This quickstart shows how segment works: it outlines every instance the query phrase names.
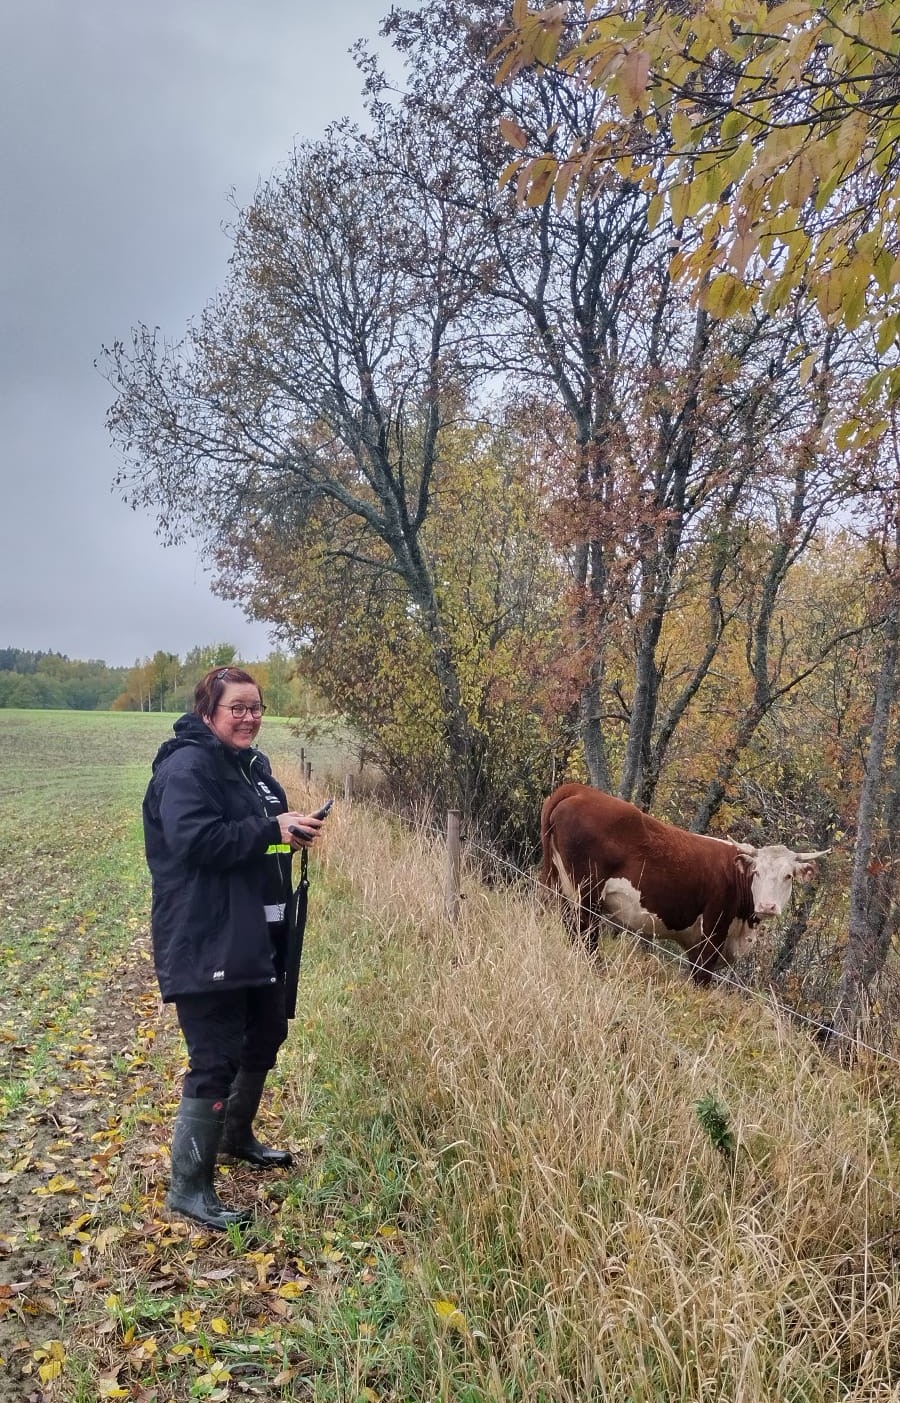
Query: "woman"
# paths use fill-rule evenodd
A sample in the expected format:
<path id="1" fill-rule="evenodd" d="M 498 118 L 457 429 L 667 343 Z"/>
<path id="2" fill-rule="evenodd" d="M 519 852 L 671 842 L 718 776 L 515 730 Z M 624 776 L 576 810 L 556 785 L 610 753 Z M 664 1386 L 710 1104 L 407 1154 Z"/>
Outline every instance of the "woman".
<path id="1" fill-rule="evenodd" d="M 245 670 L 229 667 L 209 671 L 195 688 L 193 712 L 181 716 L 156 756 L 143 807 L 145 848 L 152 879 L 152 932 L 155 966 L 163 1001 L 174 1002 L 190 1060 L 173 1134 L 168 1207 L 217 1230 L 250 1220 L 250 1210 L 226 1210 L 214 1188 L 214 1169 L 219 1149 L 261 1168 L 291 1164 L 291 1154 L 261 1145 L 252 1130 L 267 1075 L 287 1034 L 285 970 L 291 932 L 291 857 L 296 848 L 310 847 L 322 823 L 318 817 L 288 810 L 285 792 L 273 776 L 267 757 L 253 747 L 265 709 L 259 687 Z"/>

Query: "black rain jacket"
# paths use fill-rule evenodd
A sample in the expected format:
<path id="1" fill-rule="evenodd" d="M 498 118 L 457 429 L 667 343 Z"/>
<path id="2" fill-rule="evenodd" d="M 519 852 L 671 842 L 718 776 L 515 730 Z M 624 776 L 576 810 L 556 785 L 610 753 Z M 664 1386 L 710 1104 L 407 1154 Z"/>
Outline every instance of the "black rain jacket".
<path id="1" fill-rule="evenodd" d="M 200 717 L 190 712 L 174 723 L 174 738 L 163 743 L 153 763 L 153 774 L 143 802 L 145 849 L 152 880 L 151 926 L 155 966 L 163 1001 L 170 1002 L 179 996 L 274 983 L 284 972 L 285 948 L 292 931 L 281 929 L 281 948 L 276 950 L 263 908 L 271 895 L 271 846 L 281 844 L 280 828 L 256 786 L 259 778 L 280 803 L 277 813 L 288 809 L 285 793 L 273 776 L 267 756 L 254 749 L 235 753 L 222 744 Z M 290 856 L 286 856 L 287 881 L 284 895 L 290 919 Z"/>

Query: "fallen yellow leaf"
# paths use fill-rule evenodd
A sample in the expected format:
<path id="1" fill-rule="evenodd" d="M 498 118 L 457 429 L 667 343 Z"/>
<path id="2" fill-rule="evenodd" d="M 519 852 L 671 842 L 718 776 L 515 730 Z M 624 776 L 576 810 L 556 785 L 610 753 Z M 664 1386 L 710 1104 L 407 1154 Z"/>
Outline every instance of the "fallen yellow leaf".
<path id="1" fill-rule="evenodd" d="M 98 1391 L 100 1399 L 110 1399 L 125 1398 L 129 1396 L 130 1390 L 120 1385 L 118 1379 L 118 1370 L 116 1373 L 98 1377 Z"/>
<path id="2" fill-rule="evenodd" d="M 65 1237 L 73 1236 L 80 1233 L 85 1224 L 89 1222 L 94 1215 L 89 1212 L 85 1212 L 80 1215 L 60 1231 L 60 1236 Z"/>
<path id="3" fill-rule="evenodd" d="M 273 1253 L 251 1252 L 246 1254 L 247 1259 L 253 1261 L 256 1267 L 258 1282 L 259 1285 L 265 1285 L 269 1267 L 273 1264 L 275 1259 Z"/>
<path id="4" fill-rule="evenodd" d="M 54 1174 L 43 1190 L 38 1189 L 34 1192 L 39 1195 L 43 1194 L 72 1193 L 77 1192 L 77 1184 L 73 1179 L 67 1178 L 62 1174 Z"/>
<path id="5" fill-rule="evenodd" d="M 105 1228 L 97 1235 L 96 1242 L 96 1248 L 101 1255 L 107 1250 L 109 1246 L 121 1239 L 124 1235 L 125 1231 L 124 1227 L 117 1225 L 112 1225 Z"/>
<path id="6" fill-rule="evenodd" d="M 432 1300 L 432 1305 L 439 1318 L 448 1328 L 455 1329 L 464 1335 L 468 1335 L 468 1327 L 464 1315 L 453 1302 L 442 1299 Z"/>
<path id="7" fill-rule="evenodd" d="M 53 1339 L 34 1349 L 32 1357 L 36 1360 L 65 1361 L 67 1356 L 65 1348 L 61 1341 Z"/>

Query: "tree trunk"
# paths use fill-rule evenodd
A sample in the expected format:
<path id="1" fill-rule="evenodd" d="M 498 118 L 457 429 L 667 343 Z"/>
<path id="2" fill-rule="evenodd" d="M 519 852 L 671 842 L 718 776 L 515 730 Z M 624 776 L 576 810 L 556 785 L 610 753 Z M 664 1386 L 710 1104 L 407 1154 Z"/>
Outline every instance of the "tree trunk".
<path id="1" fill-rule="evenodd" d="M 643 577 L 643 607 L 645 612 L 635 669 L 635 686 L 619 796 L 631 800 L 643 787 L 644 770 L 652 754 L 652 738 L 656 720 L 660 675 L 656 652 L 669 607 L 684 530 L 687 484 L 692 467 L 698 428 L 697 417 L 701 378 L 710 339 L 711 319 L 702 308 L 696 314 L 692 351 L 687 369 L 689 379 L 674 423 L 665 415 L 659 432 L 654 477 L 656 519 L 648 532 Z"/>
<path id="2" fill-rule="evenodd" d="M 776 980 L 783 978 L 792 967 L 801 941 L 807 929 L 810 914 L 815 898 L 815 890 L 808 886 L 798 892 L 795 886 L 789 921 L 781 930 L 772 963 L 772 977 Z"/>
<path id="3" fill-rule="evenodd" d="M 695 812 L 690 825 L 692 831 L 702 833 L 707 831 L 711 820 L 723 802 L 727 791 L 727 785 L 734 773 L 740 758 L 771 703 L 760 701 L 747 709 L 741 719 L 735 739 L 726 751 L 715 776 L 708 785 L 703 800 Z"/>
<path id="4" fill-rule="evenodd" d="M 656 663 L 656 651 L 662 625 L 662 613 L 656 611 L 643 630 L 635 668 L 635 685 L 626 751 L 618 793 L 621 798 L 631 801 L 637 788 L 642 785 L 644 766 L 648 757 L 658 695 L 658 671 Z"/>
<path id="5" fill-rule="evenodd" d="M 885 935 L 893 885 L 890 876 L 890 865 L 882 862 L 878 855 L 878 821 L 884 787 L 884 762 L 890 718 L 897 688 L 898 639 L 900 623 L 896 604 L 885 624 L 883 659 L 876 690 L 872 726 L 864 780 L 859 801 L 856 845 L 851 875 L 849 927 L 835 1012 L 831 1023 L 835 1031 L 853 1037 L 857 1035 L 868 1001 L 872 982 L 882 967 L 887 950 Z M 897 805 L 897 778 L 895 765 L 891 809 Z"/>
<path id="6" fill-rule="evenodd" d="M 599 789 L 610 792 L 610 779 L 607 754 L 600 710 L 600 671 L 595 666 L 588 681 L 582 689 L 580 701 L 580 729 L 586 765 L 590 784 Z"/>

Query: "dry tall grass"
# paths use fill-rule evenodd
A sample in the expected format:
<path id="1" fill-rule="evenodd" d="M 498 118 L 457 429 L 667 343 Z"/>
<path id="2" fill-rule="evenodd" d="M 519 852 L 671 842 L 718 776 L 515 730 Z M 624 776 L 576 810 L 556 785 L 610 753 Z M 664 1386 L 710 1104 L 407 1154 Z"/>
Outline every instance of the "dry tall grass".
<path id="1" fill-rule="evenodd" d="M 416 1167 L 415 1188 L 434 1225 L 430 1292 L 438 1287 L 460 1306 L 459 1341 L 480 1397 L 582 1402 L 586 1399 L 816 1403 L 839 1398 L 869 1403 L 900 1399 L 900 1297 L 896 1129 L 876 1080 L 838 1067 L 768 1007 L 724 991 L 699 992 L 678 972 L 623 942 L 610 942 L 595 965 L 569 947 L 558 920 L 525 884 L 517 891 L 489 891 L 469 873 L 459 924 L 450 928 L 443 914 L 444 853 L 440 841 L 408 832 L 363 808 L 339 806 L 332 817 L 326 859 L 348 884 L 362 914 L 370 976 L 364 988 L 369 1050 L 390 1090 L 391 1110 Z M 696 1109 L 712 1097 L 727 1134 L 717 1144 Z"/>

